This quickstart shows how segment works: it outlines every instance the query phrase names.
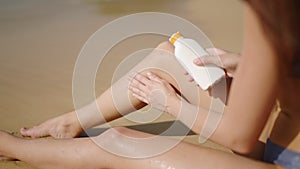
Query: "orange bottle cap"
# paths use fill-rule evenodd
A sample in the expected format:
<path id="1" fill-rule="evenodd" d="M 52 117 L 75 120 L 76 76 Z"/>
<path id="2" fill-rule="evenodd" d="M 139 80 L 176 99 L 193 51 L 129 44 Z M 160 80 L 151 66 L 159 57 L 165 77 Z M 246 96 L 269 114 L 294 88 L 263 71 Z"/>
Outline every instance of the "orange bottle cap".
<path id="1" fill-rule="evenodd" d="M 178 39 L 183 36 L 182 35 L 180 32 L 176 32 L 178 33 L 174 33 L 169 39 L 169 42 L 174 45 L 174 44 L 176 41 Z"/>

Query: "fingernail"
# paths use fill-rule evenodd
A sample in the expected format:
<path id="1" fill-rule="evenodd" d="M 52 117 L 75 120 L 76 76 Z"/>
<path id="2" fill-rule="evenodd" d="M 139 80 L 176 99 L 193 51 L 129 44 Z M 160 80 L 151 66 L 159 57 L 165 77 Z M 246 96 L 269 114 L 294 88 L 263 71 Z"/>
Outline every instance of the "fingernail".
<path id="1" fill-rule="evenodd" d="M 200 64 L 201 63 L 200 59 L 195 59 L 194 62 L 196 64 Z"/>

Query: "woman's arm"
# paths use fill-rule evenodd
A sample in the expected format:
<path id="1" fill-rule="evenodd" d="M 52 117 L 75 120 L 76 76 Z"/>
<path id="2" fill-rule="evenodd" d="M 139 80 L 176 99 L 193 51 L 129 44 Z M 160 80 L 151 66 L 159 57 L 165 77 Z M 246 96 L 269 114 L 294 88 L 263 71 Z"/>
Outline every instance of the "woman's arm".
<path id="1" fill-rule="evenodd" d="M 256 143 L 270 113 L 277 95 L 278 87 L 278 75 L 277 60 L 259 25 L 259 24 L 252 10 L 246 7 L 245 12 L 245 23 L 244 48 L 240 62 L 233 82 L 231 88 L 228 105 L 223 112 L 223 116 L 214 133 L 210 138 L 213 141 L 228 147 L 237 152 L 245 154 L 251 152 Z M 187 105 L 187 101 L 182 103 L 186 104 L 185 110 L 180 110 L 180 99 L 174 95 L 174 92 L 163 79 L 159 79 L 159 77 L 149 77 L 137 76 L 135 83 L 131 87 L 138 98 L 147 103 L 151 102 L 147 100 L 151 95 L 152 91 L 162 90 L 166 98 L 166 111 L 175 116 L 185 123 L 186 117 L 177 115 L 181 112 L 187 115 L 195 112 L 195 106 L 191 105 Z M 203 126 L 208 115 L 208 110 L 202 108 L 198 108 L 198 115 L 194 126 L 190 128 L 197 133 L 200 133 L 202 128 L 208 126 Z M 215 124 L 207 124 L 210 125 L 217 125 Z"/>
<path id="2" fill-rule="evenodd" d="M 246 5 L 245 14 L 244 47 L 241 60 L 235 78 L 233 82 L 229 99 L 228 106 L 225 112 L 219 127 L 211 138 L 213 140 L 229 147 L 241 153 L 247 153 L 251 151 L 257 140 L 265 124 L 274 104 L 278 90 L 278 76 L 279 72 L 277 59 L 272 50 L 269 43 L 266 38 L 253 11 Z"/>

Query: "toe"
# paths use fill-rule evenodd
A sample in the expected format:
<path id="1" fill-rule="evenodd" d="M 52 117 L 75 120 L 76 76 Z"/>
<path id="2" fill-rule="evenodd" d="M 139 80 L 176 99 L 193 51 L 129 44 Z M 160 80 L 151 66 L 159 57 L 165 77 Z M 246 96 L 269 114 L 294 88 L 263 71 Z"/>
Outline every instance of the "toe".
<path id="1" fill-rule="evenodd" d="M 46 130 L 39 126 L 36 126 L 29 129 L 25 128 L 22 128 L 20 131 L 23 136 L 28 137 L 36 138 L 43 137 L 48 135 L 46 131 Z"/>
<path id="2" fill-rule="evenodd" d="M 25 136 L 29 136 L 28 133 L 28 129 L 24 127 L 20 129 L 20 131 L 21 135 L 27 137 Z"/>
<path id="3" fill-rule="evenodd" d="M 35 128 L 34 130 L 35 127 L 31 128 L 27 128 L 23 127 L 25 128 L 21 128 L 20 133 L 23 135 L 21 136 L 29 137 L 33 137 L 34 133 Z"/>

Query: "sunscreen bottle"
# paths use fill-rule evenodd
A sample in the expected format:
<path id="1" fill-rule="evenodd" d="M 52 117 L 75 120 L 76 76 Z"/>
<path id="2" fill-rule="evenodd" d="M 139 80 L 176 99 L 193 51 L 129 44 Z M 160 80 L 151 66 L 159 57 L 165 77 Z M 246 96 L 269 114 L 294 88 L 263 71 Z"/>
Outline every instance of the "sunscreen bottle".
<path id="1" fill-rule="evenodd" d="M 224 70 L 218 67 L 212 65 L 206 66 L 198 66 L 193 63 L 194 59 L 203 57 L 208 56 L 208 53 L 194 40 L 185 38 L 178 32 L 170 36 L 169 40 L 175 47 L 175 56 L 178 61 L 183 67 L 193 78 L 198 85 L 204 90 L 206 90 L 211 86 L 218 82 L 221 78 L 225 76 L 225 74 Z"/>

